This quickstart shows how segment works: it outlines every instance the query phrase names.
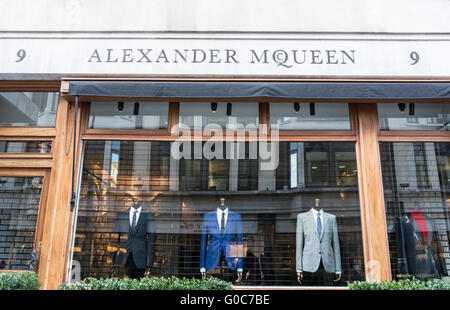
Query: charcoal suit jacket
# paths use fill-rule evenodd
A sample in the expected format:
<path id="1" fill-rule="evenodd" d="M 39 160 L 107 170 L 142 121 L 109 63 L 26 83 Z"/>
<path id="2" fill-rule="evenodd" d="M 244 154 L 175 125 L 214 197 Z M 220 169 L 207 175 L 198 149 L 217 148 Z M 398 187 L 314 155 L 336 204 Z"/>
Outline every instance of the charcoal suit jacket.
<path id="1" fill-rule="evenodd" d="M 120 239 L 119 249 L 126 249 L 126 252 L 121 251 L 117 251 L 113 259 L 113 266 L 120 267 L 125 266 L 129 253 L 132 253 L 133 260 L 137 268 L 142 269 L 149 267 L 153 264 L 154 254 L 154 246 L 156 234 L 155 233 L 155 227 L 154 214 L 142 211 L 134 229 L 131 227 L 129 219 L 129 208 L 128 211 L 122 212 L 119 213 L 115 224 L 114 232 L 128 234 L 128 238 L 124 240 Z"/>

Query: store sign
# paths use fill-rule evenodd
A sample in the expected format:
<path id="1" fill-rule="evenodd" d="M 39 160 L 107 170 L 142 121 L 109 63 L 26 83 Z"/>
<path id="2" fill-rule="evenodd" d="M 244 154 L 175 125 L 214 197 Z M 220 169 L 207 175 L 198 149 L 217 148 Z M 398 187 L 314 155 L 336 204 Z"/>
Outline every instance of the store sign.
<path id="1" fill-rule="evenodd" d="M 200 75 L 217 76 L 285 76 L 289 77 L 358 76 L 394 76 L 450 76 L 450 45 L 447 41 L 395 40 L 341 40 L 249 39 L 160 39 L 72 38 L 10 38 L 0 38 L 1 54 L 0 77 L 4 79 L 32 76 L 45 79 L 61 76 L 96 75 L 165 76 L 196 76 Z"/>

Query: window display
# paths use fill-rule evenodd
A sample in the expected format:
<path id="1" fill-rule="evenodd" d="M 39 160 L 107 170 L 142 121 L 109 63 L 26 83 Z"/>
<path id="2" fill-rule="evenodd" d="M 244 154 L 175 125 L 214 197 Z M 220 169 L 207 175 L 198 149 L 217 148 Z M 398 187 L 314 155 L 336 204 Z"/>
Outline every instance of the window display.
<path id="1" fill-rule="evenodd" d="M 242 281 L 243 261 L 243 228 L 240 214 L 232 211 L 225 204 L 225 198 L 221 197 L 217 210 L 206 213 L 203 218 L 201 242 L 200 255 L 200 271 L 203 277 L 206 277 L 206 270 L 214 270 L 219 273 L 224 278 L 223 273 L 227 273 L 236 270 L 238 274 L 238 278 L 236 282 Z M 220 270 L 215 270 L 217 267 Z"/>
<path id="2" fill-rule="evenodd" d="M 84 157 L 73 253 L 73 260 L 79 263 L 81 279 L 88 277 L 140 277 L 144 276 L 217 277 L 230 281 L 237 285 L 291 286 L 328 285 L 344 286 L 347 281 L 364 280 L 364 263 L 358 188 L 356 174 L 355 147 L 354 142 L 280 142 L 271 155 L 278 159 L 276 166 L 263 169 L 262 159 L 250 151 L 261 147 L 260 143 L 246 146 L 245 158 L 233 157 L 218 158 L 178 159 L 171 154 L 173 142 L 157 141 L 101 141 L 87 140 L 84 145 Z M 319 160 L 323 173 L 317 182 L 308 179 Z M 317 219 L 311 220 L 312 207 L 320 212 L 320 232 L 317 231 Z M 317 276 L 316 271 L 331 275 L 331 281 L 324 281 Z M 223 142 L 223 150 L 238 150 L 236 146 L 226 145 L 233 142 Z M 132 230 L 134 210 L 138 210 L 136 214 L 136 229 Z M 298 282 L 297 271 L 303 271 L 303 282 Z"/>
<path id="3" fill-rule="evenodd" d="M 320 207 L 320 198 L 315 198 L 315 204 L 310 211 L 302 213 L 297 216 L 296 249 L 296 262 L 297 274 L 299 283 L 315 283 L 330 286 L 331 274 L 336 274 L 335 281 L 339 280 L 341 276 L 341 260 L 338 230 L 336 220 L 336 216 L 323 211 Z"/>
<path id="4" fill-rule="evenodd" d="M 449 171 L 450 143 L 422 143 L 416 142 L 414 143 L 380 143 L 382 162 L 384 188 L 390 246 L 392 271 L 394 278 L 408 278 L 415 277 L 422 280 L 436 279 L 446 277 L 450 266 L 449 253 L 449 235 L 450 237 L 448 198 L 449 189 L 447 180 Z"/>
<path id="5" fill-rule="evenodd" d="M 143 210 L 142 206 L 136 198 L 129 209 L 118 213 L 113 232 L 119 234 L 118 241 L 118 247 L 113 256 L 113 266 L 118 267 L 122 267 L 126 266 L 129 278 L 140 278 L 144 276 L 146 272 L 149 273 L 153 262 L 153 254 L 155 238 L 154 215 Z"/>

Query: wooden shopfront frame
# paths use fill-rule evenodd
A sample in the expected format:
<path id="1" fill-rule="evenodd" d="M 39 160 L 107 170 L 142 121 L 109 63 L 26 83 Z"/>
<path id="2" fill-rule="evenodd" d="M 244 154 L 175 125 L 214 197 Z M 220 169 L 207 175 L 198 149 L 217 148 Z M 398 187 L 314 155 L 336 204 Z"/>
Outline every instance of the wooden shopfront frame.
<path id="1" fill-rule="evenodd" d="M 0 176 L 5 177 L 42 177 L 43 181 L 40 196 L 37 220 L 36 224 L 33 247 L 38 253 L 38 259 L 34 268 L 39 273 L 42 269 L 40 265 L 40 258 L 43 248 L 43 240 L 47 238 L 44 234 L 45 232 L 45 221 L 48 214 L 47 212 L 51 173 L 53 162 L 54 152 L 50 153 L 0 153 Z M 44 127 L 24 126 L 4 127 L 0 126 L 0 140 L 5 141 L 49 141 L 54 142 L 56 134 L 55 127 Z M 0 92 L 19 92 L 23 91 L 38 92 L 58 92 L 60 83 L 56 82 L 0 82 Z M 1 270 L 0 273 L 20 272 L 24 270 Z"/>
<path id="2" fill-rule="evenodd" d="M 399 131 L 379 131 L 377 105 L 383 101 L 373 101 L 337 100 L 348 103 L 351 130 L 326 130 L 322 131 L 306 130 L 279 130 L 279 141 L 308 142 L 355 142 L 357 159 L 360 205 L 366 280 L 392 280 L 383 186 L 381 171 L 381 162 L 379 148 L 379 141 L 411 141 L 450 142 L 450 136 L 447 132 Z M 169 102 L 168 130 L 144 130 L 88 129 L 89 111 L 90 101 L 161 101 L 161 99 L 141 98 L 112 98 L 108 97 L 100 98 L 87 98 L 80 98 L 84 103 L 82 113 L 80 136 L 80 140 L 119 140 L 152 141 L 173 141 L 179 137 L 170 135 L 171 129 L 178 124 L 179 116 L 180 102 L 199 101 L 209 102 L 213 101 L 242 102 L 259 102 L 259 124 L 268 124 L 267 129 L 268 139 L 270 139 L 270 111 L 269 104 L 279 102 L 295 102 L 292 100 L 274 100 L 269 103 L 265 100 L 241 98 L 232 100 L 224 100 L 220 98 L 211 98 L 207 100 L 194 100 L 187 98 L 172 98 L 164 101 Z M 61 92 L 68 92 L 68 85 L 63 83 Z M 223 134 L 224 142 L 229 138 L 224 129 Z M 202 140 L 209 140 L 212 136 L 202 136 Z M 251 135 L 246 135 L 244 140 L 249 141 Z M 192 131 L 192 139 L 196 139 L 195 131 Z M 295 101 L 306 102 L 312 101 L 297 99 Z M 237 141 L 237 135 L 233 135 L 233 141 Z M 449 101 L 437 101 L 441 103 L 449 103 Z M 399 101 L 384 101 L 390 103 Z M 317 104 L 321 100 L 315 100 Z"/>
<path id="3" fill-rule="evenodd" d="M 55 127 L 0 127 L 0 137 L 4 140 L 51 140 L 53 145 L 51 154 L 0 154 L 0 175 L 12 174 L 13 175 L 40 174 L 44 176 L 44 186 L 41 196 L 40 209 L 36 235 L 36 247 L 40 246 L 38 265 L 38 271 L 43 289 L 57 289 L 62 282 L 67 281 L 67 271 L 70 260 L 75 212 L 70 210 L 70 200 L 72 180 L 73 144 L 70 139 L 73 134 L 74 107 L 75 97 L 68 97 L 68 82 L 35 83 L 0 82 L 0 91 L 60 91 Z M 278 132 L 280 141 L 306 142 L 311 141 L 347 141 L 356 143 L 357 164 L 366 280 L 392 280 L 390 261 L 379 148 L 379 142 L 450 142 L 449 132 L 397 131 L 380 131 L 378 125 L 377 102 L 348 100 L 351 130 L 343 131 L 327 131 L 287 130 Z M 168 130 L 108 130 L 88 128 L 90 102 L 94 98 L 80 98 L 77 123 L 76 172 L 80 171 L 81 151 L 82 142 L 86 140 L 119 140 L 174 141 L 177 137 L 171 136 L 170 131 L 178 123 L 180 102 L 194 101 L 192 99 L 174 98 L 165 101 L 169 102 Z M 244 101 L 259 102 L 259 124 L 270 124 L 270 112 L 269 103 L 263 100 L 241 98 L 232 101 Z M 152 101 L 151 98 L 132 98 L 133 101 Z M 119 98 L 101 98 L 114 102 Z M 204 101 L 222 100 L 212 98 Z M 439 101 L 444 104 L 450 101 Z M 212 138 L 208 135 L 204 140 Z M 124 102 L 127 98 L 120 98 Z M 233 139 L 238 139 L 234 134 Z"/>

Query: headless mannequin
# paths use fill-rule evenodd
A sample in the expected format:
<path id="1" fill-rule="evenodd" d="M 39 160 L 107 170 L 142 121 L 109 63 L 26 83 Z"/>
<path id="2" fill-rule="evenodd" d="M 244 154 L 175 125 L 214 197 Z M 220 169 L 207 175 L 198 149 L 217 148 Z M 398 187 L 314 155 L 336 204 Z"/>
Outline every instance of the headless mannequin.
<path id="1" fill-rule="evenodd" d="M 218 207 L 221 211 L 225 211 L 227 208 L 227 206 L 225 204 L 225 198 L 221 197 L 220 199 L 220 203 Z M 237 272 L 238 277 L 235 282 L 237 283 L 241 282 L 242 278 L 242 272 L 238 271 L 240 272 Z M 205 279 L 206 279 L 206 270 L 205 272 L 201 272 L 202 278 Z"/>
<path id="2" fill-rule="evenodd" d="M 318 198 L 315 199 L 315 204 L 313 208 L 317 211 L 319 211 L 322 209 L 319 207 L 320 203 L 320 199 Z M 303 272 L 297 272 L 297 279 L 300 285 L 301 283 L 302 285 L 303 277 Z M 334 279 L 333 282 L 336 282 L 340 280 L 341 278 L 341 274 L 336 274 Z"/>
<path id="3" fill-rule="evenodd" d="M 138 199 L 139 198 L 133 197 L 133 205 L 131 207 L 135 209 L 139 209 L 137 208 L 142 207 Z M 150 267 L 147 267 L 144 275 L 145 277 L 149 277 L 150 275 L 151 270 Z"/>

